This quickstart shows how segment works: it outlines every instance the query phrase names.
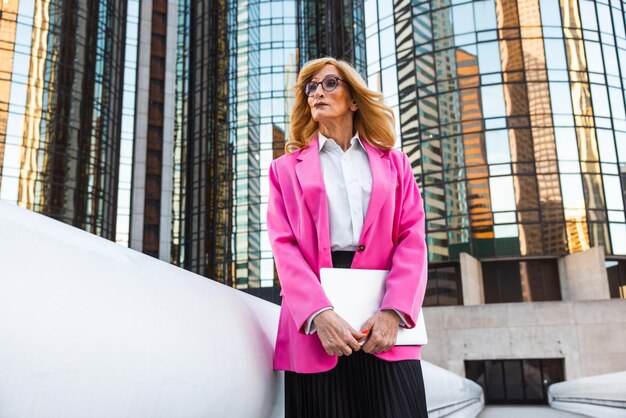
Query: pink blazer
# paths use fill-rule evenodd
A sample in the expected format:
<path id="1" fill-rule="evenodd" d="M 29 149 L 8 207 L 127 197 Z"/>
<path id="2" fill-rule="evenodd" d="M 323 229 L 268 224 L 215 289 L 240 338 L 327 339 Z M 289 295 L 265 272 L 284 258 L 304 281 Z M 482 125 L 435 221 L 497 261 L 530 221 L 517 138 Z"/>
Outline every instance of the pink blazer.
<path id="1" fill-rule="evenodd" d="M 267 226 L 282 290 L 282 301 L 274 359 L 274 369 L 304 373 L 316 373 L 330 370 L 337 364 L 338 358 L 327 354 L 316 334 L 306 335 L 303 330 L 308 318 L 321 308 L 332 306 L 320 285 L 319 268 L 332 267 L 329 223 L 326 195 L 319 155 L 317 134 L 306 148 L 273 160 L 269 172 L 270 186 L 267 219 Z M 372 191 L 359 243 L 352 265 L 356 269 L 390 269 L 381 308 L 394 308 L 404 313 L 410 327 L 414 326 L 424 298 L 427 276 L 427 250 L 426 246 L 423 203 L 406 154 L 397 150 L 381 150 L 364 141 L 372 173 Z M 376 356 L 388 361 L 420 359 L 421 346 L 398 346 Z"/>

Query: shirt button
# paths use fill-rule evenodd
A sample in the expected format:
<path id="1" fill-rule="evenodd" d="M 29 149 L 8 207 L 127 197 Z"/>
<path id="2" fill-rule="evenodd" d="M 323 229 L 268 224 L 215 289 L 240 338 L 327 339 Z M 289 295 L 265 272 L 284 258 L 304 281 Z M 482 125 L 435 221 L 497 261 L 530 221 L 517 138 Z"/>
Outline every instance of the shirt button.
<path id="1" fill-rule="evenodd" d="M 360 253 L 361 252 L 365 250 L 365 246 L 361 244 L 362 245 L 358 245 L 357 249 Z"/>

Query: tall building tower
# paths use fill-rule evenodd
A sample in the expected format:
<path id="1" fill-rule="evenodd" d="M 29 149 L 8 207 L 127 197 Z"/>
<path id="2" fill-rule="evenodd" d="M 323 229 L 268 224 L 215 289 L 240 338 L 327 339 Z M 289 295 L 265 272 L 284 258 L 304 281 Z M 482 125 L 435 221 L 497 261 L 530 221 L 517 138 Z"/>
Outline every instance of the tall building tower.
<path id="1" fill-rule="evenodd" d="M 267 175 L 271 161 L 282 154 L 285 141 L 289 134 L 289 116 L 298 69 L 307 60 L 327 55 L 338 56 L 356 62 L 363 62 L 363 40 L 362 3 L 350 0 L 323 2 L 302 1 L 266 2 L 249 0 L 236 2 L 237 6 L 229 20 L 232 64 L 231 70 L 233 86 L 230 97 L 231 127 L 235 129 L 233 137 L 234 155 L 233 261 L 234 265 L 234 280 L 238 288 L 274 301 L 280 300 L 272 255 L 266 227 L 266 216 L 268 185 Z M 326 26 L 319 24 L 323 21 L 328 22 Z"/>
<path id="2" fill-rule="evenodd" d="M 276 2 L 253 0 L 192 2 L 188 0 L 97 0 L 82 2 L 15 1 L 2 3 L 1 34 L 3 42 L 0 89 L 0 197 L 54 217 L 218 281 L 277 301 L 278 295 L 273 261 L 266 230 L 267 172 L 271 160 L 280 155 L 289 132 L 288 117 L 298 67 L 307 60 L 331 54 L 351 61 L 365 74 L 363 3 L 350 0 L 320 3 L 295 0 Z M 325 31 L 318 22 L 329 23 Z"/>
<path id="3" fill-rule="evenodd" d="M 362 75 L 366 76 L 366 69 L 363 2 L 351 0 L 297 0 L 298 10 L 298 31 L 299 35 L 298 44 L 301 63 L 324 56 L 330 56 L 350 62 Z"/>
<path id="4" fill-rule="evenodd" d="M 25 1 L 9 0 L 1 4 L 0 31 L 3 45 L 0 54 L 0 198 L 42 213 L 109 239 L 115 239 L 117 213 L 120 152 L 121 142 L 126 23 L 128 2 L 124 0 L 54 1 Z"/>
<path id="5" fill-rule="evenodd" d="M 205 2 L 146 0 L 141 3 L 137 81 L 130 236 L 131 247 L 224 283 L 272 300 L 279 300 L 273 261 L 266 229 L 267 173 L 271 160 L 282 154 L 285 139 L 289 133 L 288 118 L 298 66 L 308 59 L 331 54 L 353 61 L 364 71 L 363 6 L 361 2 L 307 2 L 295 0 L 276 2 L 252 0 Z M 332 30 L 320 31 L 319 18 L 330 23 Z"/>
<path id="6" fill-rule="evenodd" d="M 140 1 L 140 22 L 138 33 L 135 105 L 136 113 L 134 128 L 132 163 L 131 210 L 129 222 L 129 247 L 163 259 L 168 259 L 171 249 L 169 244 L 172 227 L 174 133 L 174 109 L 177 27 L 178 2 L 164 0 Z"/>
<path id="7" fill-rule="evenodd" d="M 380 88 L 392 106 L 396 105 L 402 149 L 409 155 L 424 198 L 430 267 L 425 313 L 432 337 L 423 358 L 476 380 L 485 387 L 487 402 L 545 402 L 546 382 L 616 370 L 610 355 L 585 350 L 599 328 L 610 336 L 612 327 L 594 322 L 593 332 L 571 314 L 586 309 L 622 315 L 624 303 L 621 294 L 625 282 L 626 242 L 624 164 L 626 157 L 626 114 L 624 110 L 626 66 L 625 4 L 620 2 L 576 0 L 400 1 L 368 0 L 365 5 L 367 73 L 371 86 Z M 550 338 L 549 324 L 567 324 L 568 330 L 577 331 L 577 339 Z"/>

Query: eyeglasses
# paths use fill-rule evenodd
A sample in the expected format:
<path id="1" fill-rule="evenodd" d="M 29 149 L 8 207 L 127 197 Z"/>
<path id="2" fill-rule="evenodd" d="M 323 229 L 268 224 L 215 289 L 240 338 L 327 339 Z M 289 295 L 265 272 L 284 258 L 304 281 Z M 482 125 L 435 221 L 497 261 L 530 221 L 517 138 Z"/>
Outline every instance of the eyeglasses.
<path id="1" fill-rule="evenodd" d="M 340 78 L 336 76 L 326 76 L 321 82 L 317 82 L 311 81 L 306 84 L 304 90 L 306 96 L 310 97 L 314 95 L 317 89 L 318 85 L 322 84 L 321 85 L 324 91 L 329 92 L 334 91 L 337 87 L 340 81 L 346 82 L 345 80 Z"/>

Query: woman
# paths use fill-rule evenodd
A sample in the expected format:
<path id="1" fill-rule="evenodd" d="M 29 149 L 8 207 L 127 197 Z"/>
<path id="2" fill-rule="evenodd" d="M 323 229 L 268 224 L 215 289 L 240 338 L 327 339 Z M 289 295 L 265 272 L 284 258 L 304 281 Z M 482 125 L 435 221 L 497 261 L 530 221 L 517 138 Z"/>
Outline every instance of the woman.
<path id="1" fill-rule="evenodd" d="M 414 327 L 422 304 L 426 284 L 427 268 L 423 206 L 407 155 L 393 148 L 395 141 L 393 112 L 383 101 L 382 95 L 368 89 L 359 74 L 345 62 L 327 57 L 308 62 L 301 70 L 295 89 L 295 101 L 291 116 L 291 137 L 286 146 L 287 154 L 273 161 L 269 173 L 270 186 L 267 225 L 283 295 L 273 368 L 285 371 L 285 417 L 427 417 L 420 361 L 421 346 L 394 346 L 399 326 Z M 355 330 L 335 313 L 320 284 L 319 271 L 324 267 L 390 270 L 380 310 L 366 322 L 363 330 Z"/>

